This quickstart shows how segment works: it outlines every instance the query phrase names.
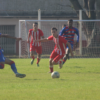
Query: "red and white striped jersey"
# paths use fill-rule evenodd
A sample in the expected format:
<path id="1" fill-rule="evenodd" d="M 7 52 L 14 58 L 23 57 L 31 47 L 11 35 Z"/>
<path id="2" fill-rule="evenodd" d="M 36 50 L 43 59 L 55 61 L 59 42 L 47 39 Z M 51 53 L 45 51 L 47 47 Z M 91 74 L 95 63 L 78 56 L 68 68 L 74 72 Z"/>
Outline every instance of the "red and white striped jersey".
<path id="1" fill-rule="evenodd" d="M 31 40 L 30 45 L 37 46 L 41 46 L 41 42 L 34 43 L 36 42 L 33 41 L 37 40 L 41 39 L 41 37 L 45 35 L 43 34 L 42 30 L 38 29 L 37 32 L 34 32 L 33 29 L 30 29 L 29 31 L 29 35 L 31 38 Z"/>
<path id="2" fill-rule="evenodd" d="M 66 46 L 67 40 L 65 40 L 65 38 L 61 36 L 59 36 L 56 38 L 51 35 L 51 36 L 48 37 L 48 40 L 53 40 L 55 43 L 55 48 L 54 48 L 57 53 L 57 54 L 61 55 L 65 54 Z"/>

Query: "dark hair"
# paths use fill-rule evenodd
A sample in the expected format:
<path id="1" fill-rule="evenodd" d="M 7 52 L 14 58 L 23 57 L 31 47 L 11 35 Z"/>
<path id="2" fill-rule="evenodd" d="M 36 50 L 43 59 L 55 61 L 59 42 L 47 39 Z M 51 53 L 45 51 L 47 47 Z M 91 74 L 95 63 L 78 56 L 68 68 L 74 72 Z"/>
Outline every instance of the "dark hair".
<path id="1" fill-rule="evenodd" d="M 53 27 L 53 28 L 50 29 L 52 30 L 56 30 L 57 32 L 57 28 Z"/>
<path id="2" fill-rule="evenodd" d="M 39 25 L 37 24 L 39 23 L 35 22 L 32 24 Z"/>
<path id="3" fill-rule="evenodd" d="M 70 19 L 67 21 L 72 22 L 73 22 L 73 19 Z"/>

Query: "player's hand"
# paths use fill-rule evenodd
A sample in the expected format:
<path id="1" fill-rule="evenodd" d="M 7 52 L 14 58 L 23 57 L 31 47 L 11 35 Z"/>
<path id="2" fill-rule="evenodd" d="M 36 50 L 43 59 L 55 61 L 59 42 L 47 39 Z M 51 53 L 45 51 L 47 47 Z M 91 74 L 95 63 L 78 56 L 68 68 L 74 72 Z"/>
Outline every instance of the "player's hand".
<path id="1" fill-rule="evenodd" d="M 17 41 L 18 39 L 18 41 L 23 39 L 21 38 L 16 38 Z"/>

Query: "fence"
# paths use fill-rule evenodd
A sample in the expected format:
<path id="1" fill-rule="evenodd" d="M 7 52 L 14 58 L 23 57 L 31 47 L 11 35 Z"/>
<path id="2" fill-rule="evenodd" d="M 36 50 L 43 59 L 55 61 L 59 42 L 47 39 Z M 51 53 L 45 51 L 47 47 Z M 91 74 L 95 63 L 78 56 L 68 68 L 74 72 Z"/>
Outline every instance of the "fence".
<path id="1" fill-rule="evenodd" d="M 77 48 L 74 47 L 73 51 L 76 58 L 77 57 L 100 57 L 100 28 L 99 30 L 100 24 L 100 20 L 74 20 L 73 26 L 77 28 L 78 28 L 80 37 L 79 43 L 79 47 Z M 32 29 L 32 26 L 33 22 L 38 22 L 40 26 L 39 26 L 43 32 L 45 37 L 47 37 L 51 35 L 50 31 L 52 27 L 56 27 L 60 33 L 62 25 L 67 23 L 68 20 L 20 20 L 19 23 L 19 31 L 20 37 L 22 37 L 24 41 L 20 42 L 19 47 L 19 57 L 29 57 L 29 47 L 27 45 L 27 41 L 26 43 L 27 38 L 27 34 L 29 29 Z M 54 43 L 52 42 L 48 42 L 46 43 L 42 43 L 43 49 L 43 53 L 41 53 L 45 56 L 51 55 L 50 54 L 54 47 Z M 74 41 L 75 42 L 76 40 L 76 35 Z"/>

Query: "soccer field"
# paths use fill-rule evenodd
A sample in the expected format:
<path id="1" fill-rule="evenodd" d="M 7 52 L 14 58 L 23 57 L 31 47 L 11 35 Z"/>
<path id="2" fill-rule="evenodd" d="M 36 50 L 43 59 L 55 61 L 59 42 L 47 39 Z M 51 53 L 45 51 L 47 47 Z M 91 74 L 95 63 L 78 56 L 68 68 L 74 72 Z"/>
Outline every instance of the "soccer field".
<path id="1" fill-rule="evenodd" d="M 5 65 L 5 68 L 2 70 L 0 70 L 0 100 L 99 100 L 100 98 L 100 58 L 86 58 L 88 59 L 82 58 L 84 59 L 80 58 L 78 59 L 74 58 L 67 61 L 61 70 L 60 68 L 59 70 L 58 65 L 54 66 L 54 71 L 58 71 L 60 74 L 60 78 L 58 79 L 52 79 L 50 73 L 48 73 L 49 71 L 49 59 L 41 59 L 40 63 L 40 67 L 37 67 L 36 64 L 36 58 L 33 65 L 30 65 L 30 60 L 32 59 L 13 59 L 15 62 L 19 73 L 25 73 L 27 77 L 23 78 L 16 78 L 10 67 L 11 66 Z"/>

